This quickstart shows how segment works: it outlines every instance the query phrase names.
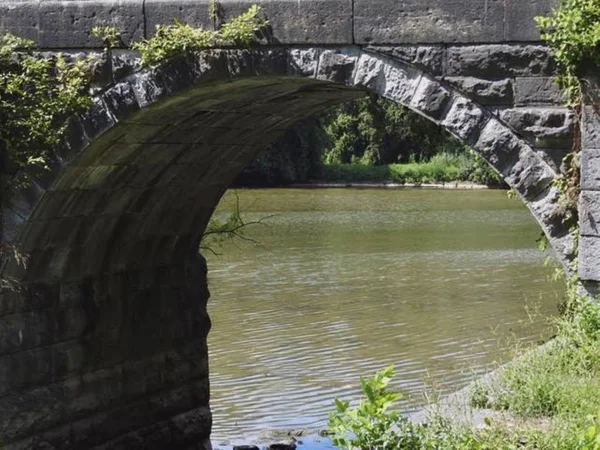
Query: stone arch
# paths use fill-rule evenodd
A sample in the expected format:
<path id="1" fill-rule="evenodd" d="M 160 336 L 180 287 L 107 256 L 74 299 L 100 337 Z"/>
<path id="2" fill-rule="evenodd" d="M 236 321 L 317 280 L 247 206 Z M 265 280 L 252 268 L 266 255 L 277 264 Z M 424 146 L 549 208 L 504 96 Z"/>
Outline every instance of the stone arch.
<path id="1" fill-rule="evenodd" d="M 12 199 L 3 212 L 3 237 L 31 256 L 27 269 L 9 263 L 2 271 L 22 281 L 27 289 L 0 297 L 0 322 L 9 336 L 0 349 L 0 434 L 9 449 L 42 442 L 50 448 L 138 448 L 161 448 L 170 445 L 209 447 L 210 420 L 206 337 L 211 324 L 206 313 L 206 265 L 196 250 L 207 222 L 225 189 L 250 159 L 295 123 L 368 90 L 402 104 L 436 122 L 473 147 L 498 170 L 534 214 L 566 268 L 574 254 L 573 239 L 562 221 L 557 191 L 551 184 L 557 174 L 517 133 L 487 109 L 450 86 L 414 66 L 384 55 L 353 47 L 334 48 L 276 48 L 205 51 L 188 62 L 175 61 L 161 68 L 139 70 L 98 92 L 91 113 L 70 123 L 70 138 L 53 165 L 51 173 L 26 192 Z"/>

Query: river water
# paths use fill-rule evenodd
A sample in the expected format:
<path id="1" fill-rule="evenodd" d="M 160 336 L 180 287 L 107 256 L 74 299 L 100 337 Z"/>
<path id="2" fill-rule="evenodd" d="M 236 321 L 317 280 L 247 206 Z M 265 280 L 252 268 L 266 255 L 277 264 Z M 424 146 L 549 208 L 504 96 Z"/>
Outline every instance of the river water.
<path id="1" fill-rule="evenodd" d="M 214 325 L 209 336 L 212 410 L 214 414 L 213 445 L 245 441 L 273 430 L 324 428 L 335 397 L 354 400 L 359 396 L 359 378 L 393 363 L 397 367 L 393 386 L 407 393 L 401 407 L 408 413 L 423 403 L 423 392 L 436 396 L 461 388 L 476 376 L 508 358 L 515 341 L 534 344 L 548 333 L 547 319 L 556 313 L 563 287 L 548 281 L 544 255 L 536 248 L 541 229 L 519 200 L 508 198 L 505 191 L 484 190 L 382 189 L 266 189 L 236 191 L 246 221 L 268 216 L 264 224 L 247 227 L 246 236 L 257 242 L 234 241 L 216 249 L 221 255 L 209 255 L 210 314 Z M 215 214 L 221 218 L 234 207 L 236 194 L 228 191 Z"/>

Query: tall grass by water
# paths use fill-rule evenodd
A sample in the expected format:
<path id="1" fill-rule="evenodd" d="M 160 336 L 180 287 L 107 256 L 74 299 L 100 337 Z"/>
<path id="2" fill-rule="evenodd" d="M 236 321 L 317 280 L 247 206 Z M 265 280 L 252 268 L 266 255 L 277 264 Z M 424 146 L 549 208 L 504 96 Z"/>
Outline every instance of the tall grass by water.
<path id="1" fill-rule="evenodd" d="M 464 154 L 439 153 L 426 162 L 411 162 L 403 164 L 375 165 L 351 164 L 328 164 L 323 166 L 321 181 L 334 182 L 343 182 L 347 183 L 354 182 L 416 184 L 458 182 L 467 182 L 495 187 L 503 185 L 499 175 L 484 162 L 474 158 L 472 154 Z"/>

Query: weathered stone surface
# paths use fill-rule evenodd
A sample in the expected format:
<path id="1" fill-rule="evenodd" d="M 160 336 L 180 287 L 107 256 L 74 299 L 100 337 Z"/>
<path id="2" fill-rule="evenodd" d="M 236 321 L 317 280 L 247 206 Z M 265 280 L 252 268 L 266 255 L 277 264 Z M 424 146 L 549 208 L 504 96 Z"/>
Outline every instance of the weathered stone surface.
<path id="1" fill-rule="evenodd" d="M 468 143 L 472 143 L 476 141 L 483 126 L 487 118 L 485 113 L 477 106 L 466 98 L 458 95 L 453 101 L 452 105 L 445 118 L 442 120 L 441 125 L 454 134 Z"/>
<path id="2" fill-rule="evenodd" d="M 557 105 L 562 106 L 566 103 L 566 98 L 564 94 L 557 85 L 556 78 L 552 77 L 537 76 L 535 77 L 517 77 L 514 81 L 514 96 L 515 106 Z"/>
<path id="3" fill-rule="evenodd" d="M 523 137 L 533 145 L 539 148 L 571 148 L 575 121 L 573 112 L 567 109 L 561 108 L 517 108 L 503 110 L 500 114 L 500 118 L 519 133 Z"/>
<path id="4" fill-rule="evenodd" d="M 503 175 L 507 183 L 520 193 L 523 198 L 527 200 L 532 200 L 541 192 L 550 185 L 556 176 L 556 174 L 551 168 L 528 147 L 522 147 L 515 163 L 504 170 Z"/>
<path id="5" fill-rule="evenodd" d="M 512 79 L 494 80 L 488 80 L 471 77 L 447 77 L 443 79 L 461 91 L 470 98 L 483 105 L 501 106 L 506 105 L 513 105 L 514 102 L 513 95 Z"/>
<path id="6" fill-rule="evenodd" d="M 564 160 L 567 154 L 571 152 L 571 148 L 558 148 L 560 149 L 552 148 L 549 149 L 545 148 L 534 148 L 535 152 L 557 173 L 563 173 L 567 170 L 564 166 Z"/>
<path id="7" fill-rule="evenodd" d="M 584 190 L 600 190 L 600 149 L 590 148 L 585 148 L 582 150 L 581 161 L 581 188 Z"/>
<path id="8" fill-rule="evenodd" d="M 406 45 L 402 46 L 391 47 L 381 46 L 368 46 L 367 50 L 373 51 L 387 55 L 399 60 L 413 65 L 430 75 L 438 76 L 443 74 L 443 68 L 444 50 L 443 46 L 437 45 L 428 46 L 412 45 Z"/>
<path id="9" fill-rule="evenodd" d="M 336 52 L 329 50 L 325 50 L 321 52 L 318 67 L 317 79 L 343 84 L 351 84 L 352 80 L 352 76 L 360 53 L 356 50 L 340 52 Z"/>
<path id="10" fill-rule="evenodd" d="M 451 94 L 449 90 L 436 81 L 422 77 L 415 93 L 411 101 L 410 106 L 435 120 L 439 120 L 441 118 L 450 102 L 451 98 Z"/>
<path id="11" fill-rule="evenodd" d="M 600 236 L 600 191 L 582 191 L 580 197 L 579 205 L 580 233 L 584 236 Z"/>
<path id="12" fill-rule="evenodd" d="M 270 24 L 275 42 L 282 43 L 311 44 L 352 44 L 352 9 L 351 0 L 302 0 L 295 2 L 281 0 L 271 1 L 259 0 L 255 2 L 250 2 L 242 0 L 223 0 L 219 2 L 219 17 L 215 24 L 209 16 L 209 0 L 192 1 L 188 0 L 181 0 L 176 3 L 159 0 L 147 0 L 145 6 L 148 35 L 153 35 L 156 25 L 170 23 L 175 19 L 183 20 L 188 23 L 210 29 L 228 19 L 236 16 L 247 9 L 253 3 L 258 4 L 262 9 Z"/>
<path id="13" fill-rule="evenodd" d="M 558 257 L 566 256 L 568 260 L 575 251 L 575 246 L 573 236 L 566 239 L 562 238 L 569 235 L 569 225 L 565 223 L 564 218 L 565 209 L 559 202 L 561 194 L 559 190 L 553 186 L 549 186 L 534 199 L 526 204 L 538 221 L 552 241 L 561 241 L 561 245 L 555 248 Z"/>
<path id="14" fill-rule="evenodd" d="M 414 69 L 407 66 L 403 66 L 399 63 L 388 61 L 374 55 L 366 54 L 362 54 L 359 59 L 354 77 L 354 85 L 367 87 L 374 92 L 387 98 L 398 102 L 402 104 L 408 104 L 413 95 L 419 80 L 419 73 Z"/>
<path id="15" fill-rule="evenodd" d="M 289 75 L 307 77 L 311 78 L 316 77 L 317 70 L 319 61 L 320 51 L 319 49 L 312 48 L 310 49 L 294 49 L 289 52 L 289 57 L 290 61 L 289 66 Z"/>
<path id="16" fill-rule="evenodd" d="M 505 3 L 505 40 L 514 42 L 533 41 L 540 41 L 540 34 L 537 26 L 532 26 L 535 22 L 534 18 L 537 16 L 547 16 L 555 5 L 555 0 L 531 0 L 524 2 L 520 0 L 507 0 Z"/>
<path id="17" fill-rule="evenodd" d="M 447 50 L 446 76 L 461 76 L 496 79 L 505 77 L 542 76 L 551 76 L 556 68 L 548 47 L 537 45 L 486 45 L 464 46 L 451 46 Z"/>
<path id="18" fill-rule="evenodd" d="M 579 246 L 579 277 L 583 280 L 587 280 L 596 281 L 600 280 L 600 237 L 594 236 L 581 236 Z"/>
<path id="19" fill-rule="evenodd" d="M 504 40 L 504 2 L 499 0 L 489 0 L 483 9 L 481 2 L 476 0 L 461 1 L 457 0 L 411 0 L 400 2 L 392 2 L 385 0 L 354 0 L 354 28 L 356 44 L 386 44 L 398 42 L 413 43 L 464 42 L 498 42 Z"/>
<path id="20" fill-rule="evenodd" d="M 586 106 L 582 109 L 584 110 L 582 122 L 582 149 L 600 149 L 600 116 L 596 111 L 594 106 Z"/>
<path id="21" fill-rule="evenodd" d="M 520 139 L 498 120 L 491 119 L 487 124 L 480 134 L 479 138 L 474 147 L 487 161 L 501 173 L 504 173 L 508 167 L 511 167 L 518 158 L 525 145 Z"/>
<path id="22" fill-rule="evenodd" d="M 9 31 L 14 34 L 37 42 L 39 37 L 39 23 L 41 10 L 38 2 L 26 2 L 18 1 L 4 1 L 0 3 L 0 34 L 5 34 L 1 31 Z"/>
<path id="23" fill-rule="evenodd" d="M 68 1 L 64 2 L 51 0 L 38 3 L 39 15 L 39 33 L 38 44 L 43 48 L 85 48 L 102 47 L 102 43 L 91 34 L 92 27 L 100 25 L 113 25 L 119 30 L 122 39 L 126 44 L 144 37 L 144 8 L 142 0 L 130 0 L 123 2 L 112 0 L 96 0 L 85 2 Z"/>

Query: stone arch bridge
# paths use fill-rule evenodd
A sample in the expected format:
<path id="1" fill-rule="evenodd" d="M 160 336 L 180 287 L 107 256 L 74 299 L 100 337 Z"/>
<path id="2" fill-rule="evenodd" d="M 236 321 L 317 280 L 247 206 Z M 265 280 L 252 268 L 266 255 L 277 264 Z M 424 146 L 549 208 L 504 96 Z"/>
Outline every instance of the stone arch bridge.
<path id="1" fill-rule="evenodd" d="M 68 145 L 63 146 L 49 173 L 26 192 L 4 201 L 0 231 L 3 242 L 13 243 L 30 257 L 26 268 L 4 261 L 1 272 L 20 281 L 22 290 L 0 292 L 0 445 L 7 449 L 117 449 L 208 448 L 211 423 L 206 338 L 211 324 L 205 308 L 208 296 L 206 263 L 198 253 L 198 243 L 216 205 L 233 178 L 255 155 L 300 120 L 370 91 L 396 101 L 429 118 L 472 146 L 498 170 L 535 216 L 566 268 L 574 258 L 576 237 L 564 221 L 558 190 L 551 184 L 561 172 L 561 161 L 572 145 L 575 121 L 555 83 L 556 72 L 550 51 L 539 42 L 532 16 L 548 12 L 551 1 L 471 0 L 460 2 L 441 0 L 332 0 L 266 1 L 261 2 L 278 40 L 250 49 L 208 49 L 190 60 L 155 69 L 141 69 L 134 53 L 117 50 L 106 63 L 107 81 L 96 94 L 91 112 L 70 122 Z M 34 39 L 46 51 L 99 52 L 89 31 L 95 24 L 112 23 L 121 29 L 126 42 L 151 34 L 154 25 L 176 18 L 211 27 L 205 2 L 180 0 L 171 4 L 156 0 L 106 1 L 1 1 L 0 29 Z M 580 274 L 591 289 L 600 278 L 600 234 L 595 225 L 599 208 L 600 132 L 592 116 L 585 122 L 581 205 Z M 223 1 L 223 15 L 235 14 L 248 5 L 241 1 Z M 3 173 L 5 181 L 15 174 Z"/>

